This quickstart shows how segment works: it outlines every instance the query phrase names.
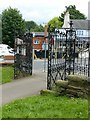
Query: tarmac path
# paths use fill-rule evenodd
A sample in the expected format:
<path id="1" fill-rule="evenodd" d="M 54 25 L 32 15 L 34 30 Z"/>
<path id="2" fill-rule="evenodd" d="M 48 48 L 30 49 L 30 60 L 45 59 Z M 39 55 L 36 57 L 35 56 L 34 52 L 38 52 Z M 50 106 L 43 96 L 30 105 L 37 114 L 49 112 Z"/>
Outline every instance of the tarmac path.
<path id="1" fill-rule="evenodd" d="M 15 80 L 12 81 L 14 82 L 3 84 L 4 85 L 0 85 L 0 88 L 2 88 L 2 104 L 4 104 L 8 103 L 13 100 L 15 100 L 21 98 L 27 97 L 29 96 L 38 95 L 40 92 L 40 90 L 45 89 L 46 89 L 46 76 L 47 76 L 46 72 L 44 72 L 40 70 L 34 70 L 34 72 L 32 76 L 19 79 Z"/>

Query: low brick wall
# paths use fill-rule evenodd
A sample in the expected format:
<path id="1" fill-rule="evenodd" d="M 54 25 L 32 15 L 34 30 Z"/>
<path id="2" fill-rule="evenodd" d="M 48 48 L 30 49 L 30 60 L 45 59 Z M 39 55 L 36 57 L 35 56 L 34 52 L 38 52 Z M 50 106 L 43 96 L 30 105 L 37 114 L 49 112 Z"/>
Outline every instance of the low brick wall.
<path id="1" fill-rule="evenodd" d="M 89 96 L 88 92 L 90 87 L 90 78 L 86 78 L 85 76 L 71 75 L 70 74 L 67 78 L 67 80 L 57 80 L 55 85 L 54 89 L 56 93 L 56 94 L 61 95 L 66 95 L 71 97 L 75 97 L 88 98 L 88 94 Z"/>
<path id="2" fill-rule="evenodd" d="M 0 61 L 0 66 L 5 65 L 10 65 L 14 64 L 14 56 L 4 56 L 4 60 Z"/>
<path id="3" fill-rule="evenodd" d="M 14 56 L 4 56 L 4 60 L 14 60 Z"/>

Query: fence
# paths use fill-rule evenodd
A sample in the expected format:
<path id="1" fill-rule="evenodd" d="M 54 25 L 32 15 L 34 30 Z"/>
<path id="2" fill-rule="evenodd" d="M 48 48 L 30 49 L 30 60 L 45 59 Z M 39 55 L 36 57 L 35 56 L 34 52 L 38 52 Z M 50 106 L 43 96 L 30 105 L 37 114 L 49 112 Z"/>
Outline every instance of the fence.
<path id="1" fill-rule="evenodd" d="M 77 74 L 84 75 L 88 77 L 90 76 L 90 43 L 88 37 L 86 40 L 80 39 L 76 36 L 76 30 L 73 29 L 73 24 L 71 20 L 70 25 L 70 29 L 64 29 L 63 31 L 57 30 L 56 31 L 52 33 L 49 30 L 48 43 L 48 67 L 47 84 L 47 88 L 50 89 L 51 89 L 52 84 L 56 82 L 55 81 L 59 79 L 64 80 L 66 79 L 67 75 L 73 74 Z"/>

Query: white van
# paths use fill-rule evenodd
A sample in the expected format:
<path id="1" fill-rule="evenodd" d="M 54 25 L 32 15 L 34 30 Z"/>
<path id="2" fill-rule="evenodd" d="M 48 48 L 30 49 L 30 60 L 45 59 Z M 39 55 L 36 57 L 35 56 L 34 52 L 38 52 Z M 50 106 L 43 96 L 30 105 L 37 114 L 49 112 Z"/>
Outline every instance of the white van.
<path id="1" fill-rule="evenodd" d="M 0 44 L 0 56 L 14 56 L 14 50 L 9 46 L 5 44 Z"/>

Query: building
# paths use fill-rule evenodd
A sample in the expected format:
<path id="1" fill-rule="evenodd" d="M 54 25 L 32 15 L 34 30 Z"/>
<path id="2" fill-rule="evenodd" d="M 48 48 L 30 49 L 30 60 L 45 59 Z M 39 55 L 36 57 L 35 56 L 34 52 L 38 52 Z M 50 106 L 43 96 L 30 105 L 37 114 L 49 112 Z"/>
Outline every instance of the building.
<path id="1" fill-rule="evenodd" d="M 86 40 L 84 41 L 88 40 L 89 37 L 90 39 L 90 20 L 81 20 L 83 19 L 79 20 L 75 19 L 75 20 L 70 20 L 70 17 L 69 12 L 67 12 L 64 18 L 64 23 L 62 27 L 63 28 L 58 31 L 63 32 L 65 32 L 65 29 L 70 28 L 70 23 L 69 25 L 70 21 L 74 22 L 73 23 L 73 27 L 76 31 L 76 36 L 81 40 Z"/>
<path id="2" fill-rule="evenodd" d="M 44 32 L 33 32 L 33 49 L 38 51 L 42 50 L 42 46 L 46 41 L 45 37 Z"/>
<path id="3" fill-rule="evenodd" d="M 84 43 L 89 41 L 90 37 L 90 20 L 81 20 L 83 19 L 79 20 L 75 19 L 75 20 L 70 20 L 70 17 L 69 12 L 67 12 L 64 18 L 64 23 L 61 29 L 59 29 L 59 32 L 66 33 L 66 29 L 69 29 L 70 27 L 70 23 L 69 25 L 70 21 L 72 21 L 73 25 L 73 27 L 76 31 L 76 35 L 77 39 L 79 42 L 79 47 L 82 47 L 82 43 L 83 45 Z"/>
<path id="4" fill-rule="evenodd" d="M 48 48 L 48 42 L 47 38 L 48 34 L 47 30 L 47 26 L 45 26 L 45 31 L 43 32 L 32 32 L 33 36 L 33 46 L 34 58 L 41 58 L 46 56 L 44 54 L 46 49 L 47 52 Z"/>
<path id="5" fill-rule="evenodd" d="M 89 35 L 90 31 L 90 20 L 72 20 L 73 24 L 73 28 L 76 29 L 76 33 L 77 37 L 79 37 L 80 39 L 87 40 L 85 39 L 90 38 L 90 33 Z"/>
<path id="6" fill-rule="evenodd" d="M 45 50 L 47 53 L 48 48 L 48 44 L 47 35 L 48 35 L 47 30 L 47 26 L 45 26 L 45 31 L 43 32 L 32 32 L 33 35 L 32 42 L 33 54 L 33 58 L 41 58 L 45 57 L 44 52 L 45 54 Z M 25 45 L 23 44 L 25 44 L 23 40 L 18 38 L 16 38 L 15 43 L 16 46 L 17 44 L 17 48 L 16 52 L 20 54 L 25 55 L 26 51 Z"/>
<path id="7" fill-rule="evenodd" d="M 78 51 L 79 49 L 80 52 L 78 56 L 80 58 L 88 58 L 89 56 L 89 52 L 88 47 L 90 46 L 88 46 L 90 43 L 89 44 L 90 38 L 90 20 L 71 20 L 73 23 L 73 27 L 76 31 L 76 39 L 77 45 L 76 49 L 77 47 L 76 51 Z M 63 28 L 58 30 L 61 32 L 67 32 L 64 30 L 68 28 Z"/>
<path id="8" fill-rule="evenodd" d="M 61 29 L 57 29 L 56 27 L 55 31 L 59 31 L 60 32 L 56 34 L 58 35 L 58 36 L 56 40 L 55 39 L 56 44 L 59 38 L 60 40 L 60 34 L 59 33 L 63 33 L 64 34 L 65 33 L 66 35 L 66 29 L 69 29 L 70 27 L 70 23 L 69 25 L 70 21 L 72 21 L 74 30 L 76 31 L 76 52 L 79 51 L 80 52 L 79 57 L 81 57 L 81 53 L 84 57 L 88 57 L 89 55 L 88 50 L 89 52 L 88 47 L 89 47 L 88 44 L 89 46 L 90 36 L 90 20 L 76 20 L 78 19 L 74 20 L 70 20 L 69 13 L 70 12 L 67 12 L 64 18 L 64 23 Z M 65 38 L 67 37 L 63 37 L 63 43 L 62 41 L 59 47 L 60 49 L 61 47 L 63 51 L 65 49 L 64 42 L 64 38 L 67 39 Z"/>
<path id="9" fill-rule="evenodd" d="M 89 41 L 90 40 L 90 20 L 71 20 L 73 22 L 73 28 L 76 30 L 76 39 L 78 41 L 79 44 L 78 44 L 78 47 L 82 48 L 82 44 L 88 44 Z M 67 28 L 63 28 L 59 30 L 61 32 L 65 32 L 66 33 L 65 29 L 67 29 Z M 70 26 L 68 25 L 68 26 Z M 68 23 L 69 24 L 69 23 Z"/>

